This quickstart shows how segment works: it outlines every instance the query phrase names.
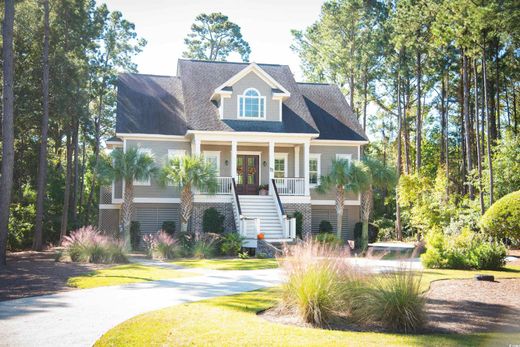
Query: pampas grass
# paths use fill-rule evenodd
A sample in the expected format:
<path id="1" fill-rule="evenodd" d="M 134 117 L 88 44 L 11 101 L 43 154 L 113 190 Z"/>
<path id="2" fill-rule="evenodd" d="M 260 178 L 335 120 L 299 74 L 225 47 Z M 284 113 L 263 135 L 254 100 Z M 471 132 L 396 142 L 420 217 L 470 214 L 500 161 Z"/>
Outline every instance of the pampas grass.
<path id="1" fill-rule="evenodd" d="M 102 234 L 99 230 L 92 226 L 86 226 L 71 232 L 70 236 L 65 237 L 62 243 L 65 255 L 68 255 L 73 262 L 102 263 L 126 263 L 127 261 L 122 242 L 106 235 Z"/>

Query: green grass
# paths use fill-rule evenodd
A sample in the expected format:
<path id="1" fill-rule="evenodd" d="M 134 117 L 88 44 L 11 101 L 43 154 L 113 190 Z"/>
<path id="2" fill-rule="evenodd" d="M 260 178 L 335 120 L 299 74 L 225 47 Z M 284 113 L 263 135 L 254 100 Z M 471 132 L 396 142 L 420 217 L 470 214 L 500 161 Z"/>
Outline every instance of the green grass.
<path id="1" fill-rule="evenodd" d="M 68 286 L 84 289 L 104 286 L 108 286 L 151 281 L 163 279 L 168 279 L 192 276 L 194 276 L 194 274 L 177 270 L 173 270 L 165 268 L 135 264 L 126 264 L 95 271 L 85 275 L 69 278 L 67 282 Z"/>
<path id="2" fill-rule="evenodd" d="M 174 264 L 185 267 L 189 267 L 206 268 L 216 270 L 251 270 L 266 269 L 277 268 L 278 264 L 276 259 L 258 259 L 254 258 L 250 259 L 228 258 L 222 258 L 220 259 L 184 259 L 173 261 Z"/>
<path id="3" fill-rule="evenodd" d="M 486 333 L 466 335 L 454 334 L 424 334 L 412 335 L 365 332 L 353 332 L 306 328 L 271 323 L 257 316 L 257 312 L 275 305 L 280 295 L 279 289 L 269 289 L 222 297 L 199 302 L 175 306 L 137 316 L 111 329 L 96 342 L 95 346 L 242 346 L 247 345 L 278 346 L 446 346 L 464 346 L 507 345 L 519 340 L 520 334 L 500 333 Z M 428 270 L 423 278 L 426 288 L 432 280 L 472 277 L 477 272 L 449 270 Z M 520 277 L 520 267 L 488 272 L 498 277 Z"/>

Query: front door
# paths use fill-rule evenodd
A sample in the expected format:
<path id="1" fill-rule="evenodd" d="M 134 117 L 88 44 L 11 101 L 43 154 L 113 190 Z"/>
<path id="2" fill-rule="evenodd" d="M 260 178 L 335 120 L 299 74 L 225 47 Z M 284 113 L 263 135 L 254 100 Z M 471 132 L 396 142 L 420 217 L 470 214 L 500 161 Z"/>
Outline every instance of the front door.
<path id="1" fill-rule="evenodd" d="M 256 195 L 258 191 L 259 181 L 259 155 L 237 155 L 237 193 L 247 195 Z"/>

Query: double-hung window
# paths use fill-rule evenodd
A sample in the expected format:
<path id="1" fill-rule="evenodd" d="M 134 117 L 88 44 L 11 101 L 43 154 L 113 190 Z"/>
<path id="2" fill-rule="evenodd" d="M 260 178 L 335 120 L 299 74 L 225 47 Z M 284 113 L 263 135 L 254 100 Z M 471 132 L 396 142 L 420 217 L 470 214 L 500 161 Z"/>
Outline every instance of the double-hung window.
<path id="1" fill-rule="evenodd" d="M 238 118 L 247 119 L 265 119 L 265 104 L 266 100 L 265 96 L 261 96 L 257 89 L 250 88 L 245 90 L 244 94 L 238 96 Z"/>
<path id="2" fill-rule="evenodd" d="M 151 181 L 150 177 L 146 180 L 134 180 L 133 185 L 136 186 L 149 186 L 151 185 Z M 139 147 L 138 152 L 142 154 L 147 154 L 151 156 L 153 155 L 152 152 L 152 150 L 148 148 L 140 148 Z"/>
<path id="3" fill-rule="evenodd" d="M 320 154 L 315 154 L 311 153 L 309 156 L 309 183 L 311 187 L 316 187 L 319 183 L 321 172 L 321 165 Z"/>
<path id="4" fill-rule="evenodd" d="M 213 167 L 217 175 L 217 177 L 220 173 L 220 151 L 205 151 L 204 150 L 203 155 L 206 161 L 210 163 Z"/>
<path id="5" fill-rule="evenodd" d="M 287 173 L 288 157 L 287 153 L 275 153 L 274 166 L 274 177 L 277 178 L 282 178 L 287 177 Z"/>

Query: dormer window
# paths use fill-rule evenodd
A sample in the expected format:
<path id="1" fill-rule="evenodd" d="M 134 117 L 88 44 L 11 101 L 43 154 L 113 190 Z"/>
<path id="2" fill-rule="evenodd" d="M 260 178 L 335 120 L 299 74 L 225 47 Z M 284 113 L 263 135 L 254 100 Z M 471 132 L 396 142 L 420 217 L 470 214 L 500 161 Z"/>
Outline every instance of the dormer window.
<path id="1" fill-rule="evenodd" d="M 238 118 L 255 119 L 265 119 L 265 96 L 261 96 L 257 89 L 250 88 L 245 90 L 244 94 L 238 96 Z"/>

